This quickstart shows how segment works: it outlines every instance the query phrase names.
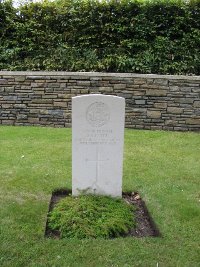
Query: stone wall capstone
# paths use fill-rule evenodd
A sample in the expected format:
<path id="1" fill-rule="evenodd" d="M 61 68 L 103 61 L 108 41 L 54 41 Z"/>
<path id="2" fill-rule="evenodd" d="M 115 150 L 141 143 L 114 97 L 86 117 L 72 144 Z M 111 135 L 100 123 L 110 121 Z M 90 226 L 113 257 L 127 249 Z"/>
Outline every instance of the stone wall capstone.
<path id="1" fill-rule="evenodd" d="M 88 73 L 80 72 L 22 72 L 0 71 L 0 124 L 5 125 L 28 125 L 63 127 L 71 127 L 71 98 L 78 95 L 95 93 L 114 95 L 124 97 L 126 101 L 126 128 L 145 129 L 172 130 L 183 131 L 200 131 L 200 76 L 180 76 L 143 74 L 117 73 L 96 73 L 92 72 Z"/>

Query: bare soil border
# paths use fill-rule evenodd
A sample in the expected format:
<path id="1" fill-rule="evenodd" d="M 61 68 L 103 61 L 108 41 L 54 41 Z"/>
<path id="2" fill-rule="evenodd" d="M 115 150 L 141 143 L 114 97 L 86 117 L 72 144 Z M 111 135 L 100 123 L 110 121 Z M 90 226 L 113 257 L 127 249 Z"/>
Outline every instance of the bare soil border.
<path id="1" fill-rule="evenodd" d="M 136 227 L 132 229 L 125 235 L 122 236 L 125 237 L 161 237 L 161 234 L 158 228 L 150 214 L 145 203 L 141 198 L 138 192 L 123 192 L 122 196 L 124 200 L 132 205 L 134 205 L 135 209 L 135 214 L 134 214 L 136 222 Z M 52 194 L 49 205 L 45 230 L 45 237 L 49 238 L 60 239 L 60 235 L 59 231 L 53 231 L 49 228 L 48 223 L 48 216 L 49 212 L 51 212 L 54 207 L 61 199 L 66 197 L 71 194 L 71 190 L 67 189 L 57 189 L 52 192 Z"/>

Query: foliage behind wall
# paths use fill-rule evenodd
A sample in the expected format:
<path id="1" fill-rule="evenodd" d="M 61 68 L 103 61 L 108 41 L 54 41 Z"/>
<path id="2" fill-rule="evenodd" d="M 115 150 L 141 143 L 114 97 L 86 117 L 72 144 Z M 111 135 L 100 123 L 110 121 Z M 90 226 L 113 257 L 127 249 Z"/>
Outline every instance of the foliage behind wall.
<path id="1" fill-rule="evenodd" d="M 200 0 L 191 0 L 186 2 L 181 0 L 143 1 L 126 0 L 118 1 L 95 1 L 59 0 L 51 2 L 47 0 L 40 3 L 23 4 L 17 9 L 13 7 L 10 1 L 0 2 L 0 70 L 52 70 L 85 71 L 127 72 L 169 74 L 200 74 Z"/>

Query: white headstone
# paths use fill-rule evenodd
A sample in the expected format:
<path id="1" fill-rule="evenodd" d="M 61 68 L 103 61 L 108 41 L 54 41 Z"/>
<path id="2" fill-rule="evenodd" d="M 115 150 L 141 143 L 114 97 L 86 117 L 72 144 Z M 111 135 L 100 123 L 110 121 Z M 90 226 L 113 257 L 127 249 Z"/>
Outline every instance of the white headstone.
<path id="1" fill-rule="evenodd" d="M 72 195 L 87 194 L 109 195 L 115 197 L 122 197 L 122 182 L 123 160 L 124 129 L 125 107 L 125 99 L 121 97 L 95 94 L 87 95 L 72 97 Z"/>

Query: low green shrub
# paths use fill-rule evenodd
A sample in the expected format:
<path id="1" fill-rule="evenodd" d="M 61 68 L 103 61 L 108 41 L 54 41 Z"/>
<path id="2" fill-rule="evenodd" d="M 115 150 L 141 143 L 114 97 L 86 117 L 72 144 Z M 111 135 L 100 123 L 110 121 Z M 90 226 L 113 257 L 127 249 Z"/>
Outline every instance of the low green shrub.
<path id="1" fill-rule="evenodd" d="M 133 217 L 133 206 L 126 203 L 123 199 L 113 198 L 105 196 L 81 195 L 82 196 L 75 197 L 69 196 L 61 200 L 54 208 L 50 213 L 48 218 L 49 226 L 52 230 L 59 230 L 60 232 L 61 238 L 99 238 L 97 237 L 105 238 L 109 238 L 118 237 L 124 234 L 128 233 L 129 229 L 133 227 L 135 223 Z"/>

